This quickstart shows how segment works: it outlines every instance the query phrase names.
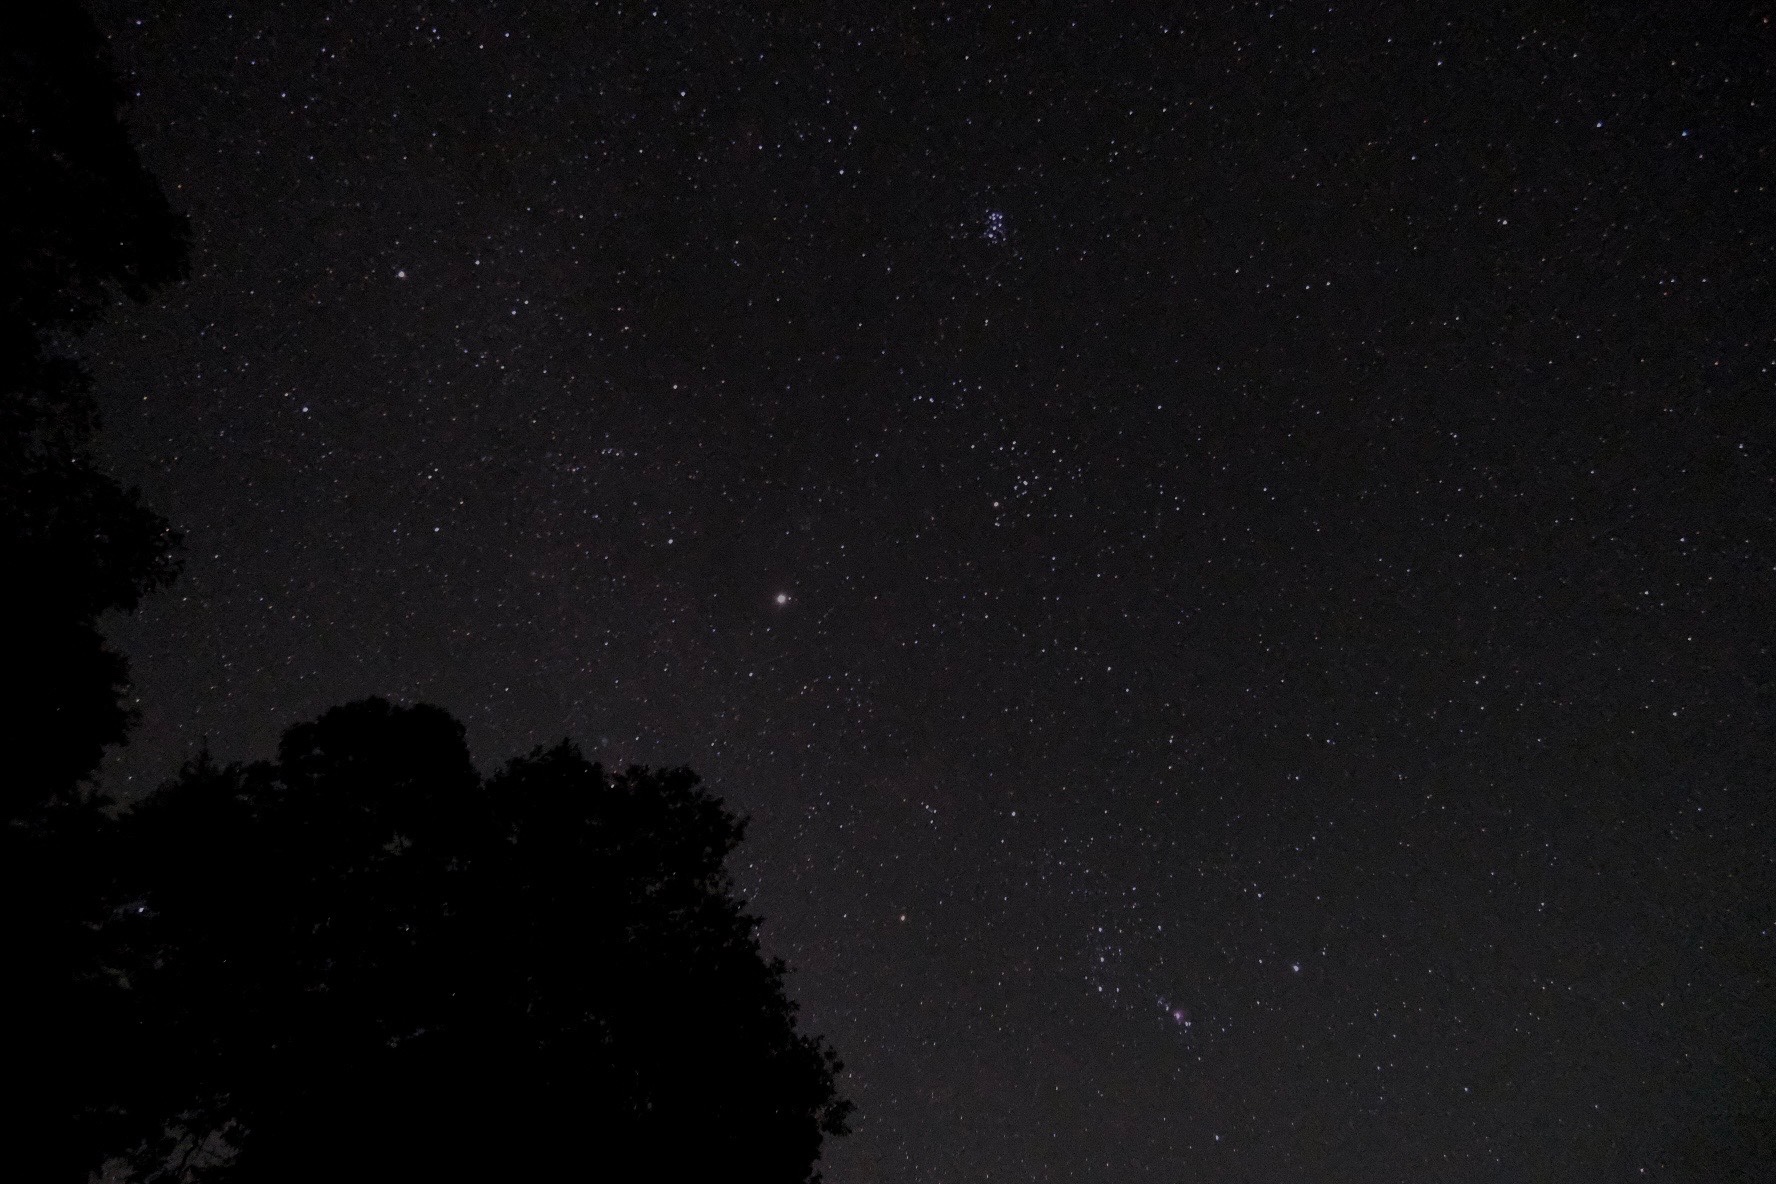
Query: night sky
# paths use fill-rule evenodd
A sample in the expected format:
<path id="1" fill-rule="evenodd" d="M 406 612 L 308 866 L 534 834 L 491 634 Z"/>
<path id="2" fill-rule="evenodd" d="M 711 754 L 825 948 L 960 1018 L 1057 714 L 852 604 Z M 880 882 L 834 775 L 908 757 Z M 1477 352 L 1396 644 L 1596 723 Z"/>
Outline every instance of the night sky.
<path id="1" fill-rule="evenodd" d="M 691 764 L 754 822 L 736 870 L 804 1013 L 845 1057 L 856 1134 L 827 1146 L 828 1184 L 994 1181 L 1584 1181 L 1770 1178 L 1776 1070 L 1772 703 L 1776 536 L 1776 31 L 1767 5 L 1133 5 L 799 4 L 105 3 L 97 11 L 136 100 L 129 123 L 146 161 L 193 224 L 193 278 L 107 320 L 81 346 L 102 387 L 108 463 L 185 532 L 185 576 L 112 631 L 133 662 L 142 726 L 104 781 L 125 798 L 157 783 L 204 740 L 226 760 L 270 755 L 282 728 L 362 695 L 435 702 L 463 718 L 482 767 L 568 734 L 609 763 Z"/>

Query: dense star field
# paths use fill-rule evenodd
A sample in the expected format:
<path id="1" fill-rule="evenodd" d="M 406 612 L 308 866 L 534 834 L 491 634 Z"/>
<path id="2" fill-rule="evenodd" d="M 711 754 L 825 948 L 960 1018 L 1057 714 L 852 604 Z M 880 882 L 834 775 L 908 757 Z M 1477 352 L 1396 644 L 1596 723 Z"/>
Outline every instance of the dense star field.
<path id="1" fill-rule="evenodd" d="M 753 821 L 738 868 L 811 1029 L 843 1055 L 855 1134 L 827 1145 L 828 1182 L 1722 1180 L 1774 1172 L 1772 694 L 1776 31 L 1764 6 L 1650 4 L 1574 18 L 1566 5 L 1032 5 L 400 4 L 101 3 L 96 12 L 134 97 L 131 134 L 193 231 L 192 279 L 105 321 L 81 346 L 102 388 L 108 462 L 185 533 L 186 574 L 112 631 L 132 660 L 142 725 L 103 783 L 124 798 L 153 786 L 204 740 L 225 760 L 269 755 L 284 727 L 366 694 L 439 704 L 463 719 L 482 766 L 570 735 L 608 763 L 688 764 Z"/>

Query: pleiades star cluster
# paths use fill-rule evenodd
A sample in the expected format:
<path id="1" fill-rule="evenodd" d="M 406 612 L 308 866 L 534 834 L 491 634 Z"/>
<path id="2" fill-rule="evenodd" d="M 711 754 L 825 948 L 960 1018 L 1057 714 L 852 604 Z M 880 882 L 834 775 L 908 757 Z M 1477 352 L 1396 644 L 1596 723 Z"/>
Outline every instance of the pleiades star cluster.
<path id="1" fill-rule="evenodd" d="M 1776 31 L 1767 5 L 1106 4 L 148 3 L 104 0 L 97 11 L 133 97 L 131 134 L 194 231 L 193 278 L 109 319 L 79 345 L 102 386 L 107 462 L 185 532 L 185 575 L 112 632 L 132 660 L 142 724 L 103 782 L 128 799 L 206 742 L 224 760 L 269 755 L 283 727 L 365 694 L 437 703 L 462 717 L 484 768 L 566 734 L 609 763 L 691 764 L 753 821 L 736 870 L 814 1030 L 842 1052 L 856 1133 L 827 1145 L 828 1184 L 988 1181 L 1422 1182 L 1767 1179 L 1776 1169 L 1772 704 Z"/>

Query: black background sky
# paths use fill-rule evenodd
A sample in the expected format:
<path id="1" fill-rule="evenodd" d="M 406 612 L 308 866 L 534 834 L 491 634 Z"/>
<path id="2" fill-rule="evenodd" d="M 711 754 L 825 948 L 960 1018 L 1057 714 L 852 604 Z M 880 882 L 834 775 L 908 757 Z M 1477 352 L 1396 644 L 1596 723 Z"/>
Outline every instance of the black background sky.
<path id="1" fill-rule="evenodd" d="M 865 5 L 104 3 L 97 10 L 135 95 L 133 134 L 195 231 L 193 279 L 90 335 L 113 466 L 186 532 L 186 575 L 114 631 L 133 661 L 144 724 L 106 783 L 126 796 L 160 779 L 204 737 L 226 759 L 268 755 L 284 726 L 367 693 L 440 703 L 464 719 L 483 765 L 569 734 L 609 762 L 691 763 L 755 820 L 739 871 L 815 1029 L 845 1055 L 857 1133 L 828 1148 L 829 1184 L 974 1180 L 1475 1181 L 1756 1178 L 1772 1161 L 1771 698 L 1774 32 L 1767 5 L 1298 5 Z"/>

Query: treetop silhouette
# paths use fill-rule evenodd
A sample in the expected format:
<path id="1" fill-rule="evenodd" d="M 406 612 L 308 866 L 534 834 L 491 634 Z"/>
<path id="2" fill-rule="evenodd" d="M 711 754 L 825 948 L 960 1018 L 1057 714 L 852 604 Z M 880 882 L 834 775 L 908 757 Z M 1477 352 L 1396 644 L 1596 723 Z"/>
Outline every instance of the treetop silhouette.
<path id="1" fill-rule="evenodd" d="M 607 772 L 567 743 L 514 760 L 484 781 L 469 761 L 461 726 L 440 710 L 367 699 L 288 731 L 276 761 L 223 769 L 200 759 L 134 811 L 124 824 L 132 859 L 118 921 L 128 934 L 122 966 L 151 1037 L 136 1052 L 140 1089 L 130 1108 L 151 1125 L 134 1158 L 149 1177 L 175 1163 L 206 1178 L 257 1182 L 348 1178 L 723 1178 L 794 1182 L 810 1180 L 824 1135 L 842 1133 L 848 1106 L 835 1092 L 836 1059 L 820 1040 L 798 1033 L 781 962 L 767 959 L 723 864 L 745 829 L 686 769 Z"/>

